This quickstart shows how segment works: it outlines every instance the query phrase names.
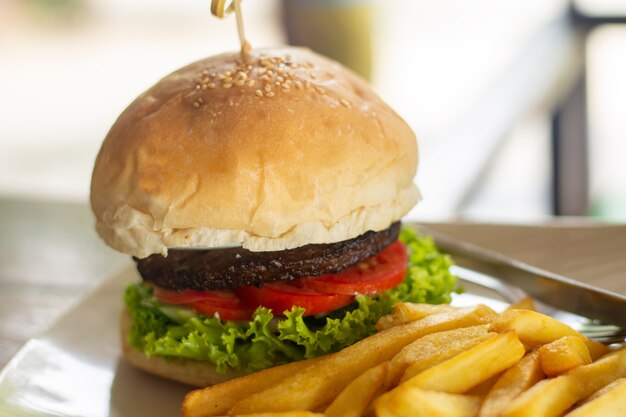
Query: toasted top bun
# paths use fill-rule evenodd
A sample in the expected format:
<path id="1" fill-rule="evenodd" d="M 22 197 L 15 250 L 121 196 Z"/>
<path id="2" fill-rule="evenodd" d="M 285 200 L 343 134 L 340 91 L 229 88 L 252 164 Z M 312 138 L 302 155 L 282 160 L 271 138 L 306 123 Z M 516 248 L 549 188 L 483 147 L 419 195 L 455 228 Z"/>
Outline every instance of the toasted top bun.
<path id="1" fill-rule="evenodd" d="M 117 250 L 142 258 L 154 253 L 167 254 L 167 248 L 206 248 L 236 245 L 255 251 L 283 250 L 311 243 L 330 243 L 350 239 L 370 230 L 383 230 L 407 213 L 419 199 L 419 193 L 412 181 L 417 167 L 417 148 L 415 135 L 406 123 L 372 91 L 364 81 L 342 66 L 304 48 L 254 50 L 245 60 L 239 53 L 229 53 L 201 60 L 172 73 L 140 96 L 122 113 L 109 132 L 97 157 L 91 183 L 91 204 L 97 219 L 97 231 L 108 244 Z"/>

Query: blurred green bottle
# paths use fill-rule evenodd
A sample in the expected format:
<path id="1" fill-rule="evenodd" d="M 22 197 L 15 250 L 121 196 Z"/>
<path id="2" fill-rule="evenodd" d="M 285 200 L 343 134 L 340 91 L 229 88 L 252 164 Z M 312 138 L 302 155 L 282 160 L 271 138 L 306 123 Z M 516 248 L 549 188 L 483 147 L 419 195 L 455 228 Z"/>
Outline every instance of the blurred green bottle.
<path id="1" fill-rule="evenodd" d="M 371 0 L 282 0 L 283 10 L 283 17 L 287 33 L 288 42 L 292 45 L 306 46 L 319 53 L 327 56 L 340 62 L 353 70 L 369 81 L 372 65 L 372 44 L 371 40 L 373 5 Z"/>

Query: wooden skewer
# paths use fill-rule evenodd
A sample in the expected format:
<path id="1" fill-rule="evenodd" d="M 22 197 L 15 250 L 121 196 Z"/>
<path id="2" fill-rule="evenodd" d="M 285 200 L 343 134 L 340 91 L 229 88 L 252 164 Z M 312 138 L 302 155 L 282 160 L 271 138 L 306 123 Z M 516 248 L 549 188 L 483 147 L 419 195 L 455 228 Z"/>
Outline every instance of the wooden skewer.
<path id="1" fill-rule="evenodd" d="M 241 48 L 241 53 L 244 55 L 248 53 L 251 48 L 250 44 L 246 41 L 245 37 L 242 13 L 241 8 L 241 0 L 233 0 L 227 5 L 227 0 L 212 0 L 211 9 L 212 14 L 220 18 L 223 18 L 234 11 L 235 12 L 238 32 Z"/>

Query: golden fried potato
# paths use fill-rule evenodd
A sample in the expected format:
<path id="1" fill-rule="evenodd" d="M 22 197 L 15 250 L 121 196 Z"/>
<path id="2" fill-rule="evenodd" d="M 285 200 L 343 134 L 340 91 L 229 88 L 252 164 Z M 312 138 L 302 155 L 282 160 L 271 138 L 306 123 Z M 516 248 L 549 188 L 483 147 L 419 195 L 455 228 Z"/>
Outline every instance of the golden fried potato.
<path id="1" fill-rule="evenodd" d="M 620 378 L 602 389 L 592 396 L 582 405 L 573 411 L 565 415 L 565 417 L 622 417 L 626 416 L 626 378 Z"/>
<path id="2" fill-rule="evenodd" d="M 524 297 L 524 298 L 515 303 L 511 304 L 507 309 L 508 310 L 518 309 L 523 310 L 529 310 L 536 311 L 535 303 L 534 302 L 532 298 L 528 297 Z"/>
<path id="3" fill-rule="evenodd" d="M 385 362 L 377 366 L 366 371 L 352 382 L 341 392 L 324 412 L 327 417 L 358 417 L 362 416 L 377 395 L 382 389 L 386 374 L 389 368 L 389 362 Z"/>
<path id="4" fill-rule="evenodd" d="M 626 347 L 621 350 L 611 353 L 591 364 L 578 367 L 558 377 L 541 381 L 514 399 L 503 413 L 501 417 L 556 417 L 561 415 L 578 401 L 584 400 L 600 389 L 618 378 L 626 377 Z"/>
<path id="5" fill-rule="evenodd" d="M 456 309 L 453 307 L 445 304 L 437 305 L 430 304 L 408 303 L 399 302 L 394 305 L 392 313 L 382 317 L 376 325 L 376 330 L 381 331 L 405 323 L 421 319 L 429 315 L 450 311 Z"/>
<path id="6" fill-rule="evenodd" d="M 229 415 L 275 411 L 302 410 L 316 410 L 330 403 L 349 383 L 368 369 L 392 358 L 406 345 L 419 338 L 432 333 L 487 323 L 493 320 L 497 315 L 494 311 L 485 306 L 480 305 L 474 308 L 460 309 L 428 316 L 420 320 L 393 327 L 362 340 L 334 354 L 324 357 L 315 366 L 307 368 L 260 392 L 253 394 L 239 402 L 229 411 Z"/>
<path id="7" fill-rule="evenodd" d="M 577 399 L 577 388 L 575 383 L 572 379 L 565 376 L 561 376 L 551 379 L 542 380 L 513 400 L 500 416 L 503 417 L 539 417 L 558 416 L 574 404 Z"/>
<path id="8" fill-rule="evenodd" d="M 523 357 L 526 350 L 513 330 L 504 333 L 497 335 L 450 359 L 430 368 L 405 382 L 401 385 L 408 385 L 423 389 L 459 394 L 465 392 L 515 364 Z"/>
<path id="9" fill-rule="evenodd" d="M 300 371 L 318 362 L 322 357 L 296 362 L 268 369 L 229 381 L 189 392 L 185 397 L 181 409 L 181 417 L 207 417 L 223 415 L 239 401 Z"/>
<path id="10" fill-rule="evenodd" d="M 481 399 L 484 399 L 488 393 L 499 379 L 502 375 L 505 371 L 498 373 L 486 380 L 468 390 L 463 394 L 469 395 L 473 395 L 481 397 Z"/>
<path id="11" fill-rule="evenodd" d="M 488 338 L 497 335 L 487 331 L 488 325 L 480 325 L 431 334 L 423 337 L 406 346 L 392 359 L 385 386 L 389 388 L 396 386 L 401 378 L 405 380 L 466 350 L 480 343 Z M 406 373 L 408 367 L 412 370 Z"/>
<path id="12" fill-rule="evenodd" d="M 544 376 L 540 366 L 539 353 L 535 350 L 528 353 L 518 362 L 502 374 L 495 384 L 487 394 L 481 406 L 479 417 L 498 417 L 513 399 L 543 378 Z"/>
<path id="13" fill-rule="evenodd" d="M 591 363 L 591 358 L 588 348 L 580 338 L 572 336 L 565 336 L 551 343 L 541 346 L 538 350 L 542 371 L 549 377 L 559 375 L 579 366 Z"/>
<path id="14" fill-rule="evenodd" d="M 514 330 L 518 335 L 520 339 L 528 348 L 532 348 L 552 342 L 564 336 L 572 336 L 580 338 L 585 344 L 589 350 L 592 359 L 596 359 L 608 353 L 608 348 L 600 343 L 591 340 L 585 337 L 569 326 L 549 316 L 534 311 L 526 310 L 507 310 L 498 317 L 492 324 L 490 331 L 501 332 L 508 330 Z"/>
<path id="15" fill-rule="evenodd" d="M 260 413 L 240 415 L 237 417 L 327 417 L 323 414 L 306 411 L 286 411 L 284 412 L 278 412 Z"/>
<path id="16" fill-rule="evenodd" d="M 377 417 L 473 417 L 477 415 L 480 404 L 480 398 L 475 396 L 471 396 L 424 390 L 418 388 L 407 386 L 401 386 L 379 398 L 376 402 L 375 407 L 375 412 Z"/>

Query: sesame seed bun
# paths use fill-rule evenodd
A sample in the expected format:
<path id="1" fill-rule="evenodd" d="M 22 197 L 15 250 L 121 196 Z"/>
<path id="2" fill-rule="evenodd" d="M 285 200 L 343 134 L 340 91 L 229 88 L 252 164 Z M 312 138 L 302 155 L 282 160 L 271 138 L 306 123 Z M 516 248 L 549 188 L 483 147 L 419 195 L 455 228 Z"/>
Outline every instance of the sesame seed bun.
<path id="1" fill-rule="evenodd" d="M 419 199 L 419 193 L 412 181 L 417 167 L 417 148 L 414 134 L 407 124 L 373 92 L 363 80 L 342 66 L 305 49 L 285 48 L 252 51 L 245 61 L 239 53 L 224 54 L 193 63 L 166 77 L 135 100 L 121 115 L 110 130 L 97 157 L 91 183 L 91 205 L 96 216 L 98 233 L 113 248 L 140 258 L 156 253 L 167 254 L 167 248 L 204 248 L 239 245 L 254 251 L 284 250 L 312 243 L 331 243 L 353 238 L 369 230 L 383 230 L 402 217 Z"/>

